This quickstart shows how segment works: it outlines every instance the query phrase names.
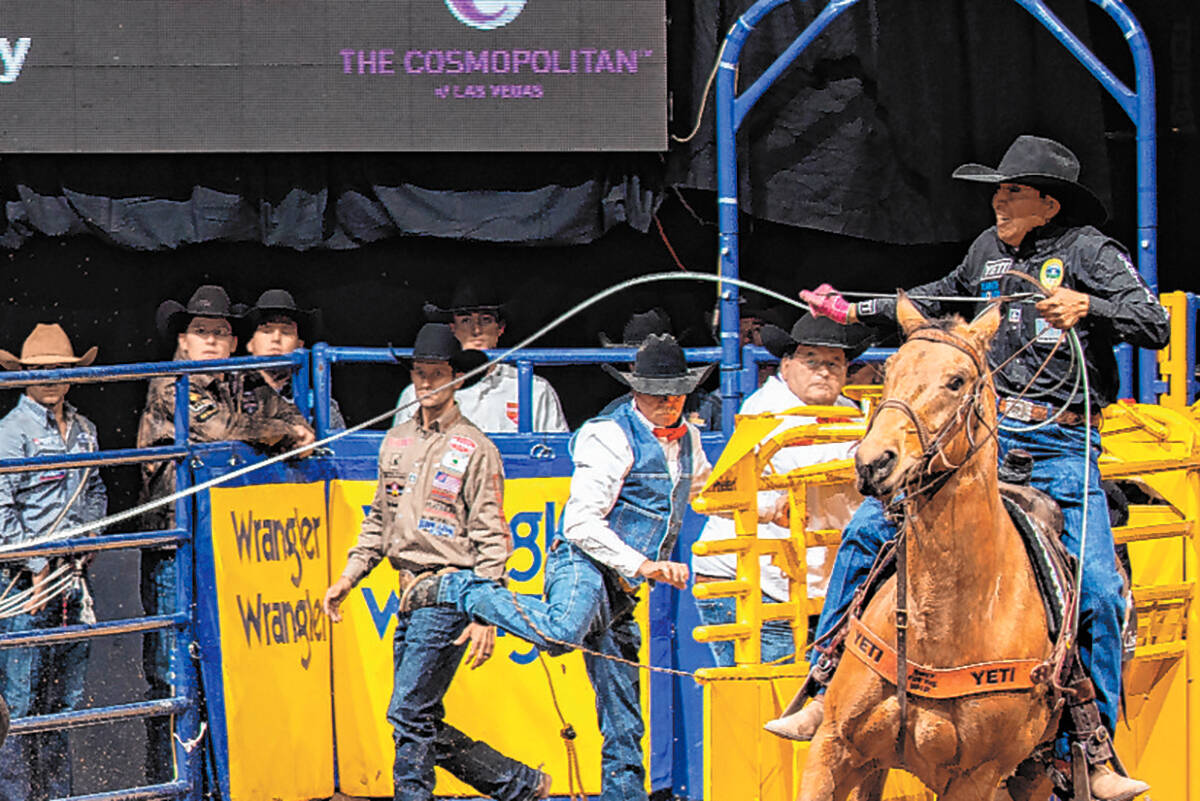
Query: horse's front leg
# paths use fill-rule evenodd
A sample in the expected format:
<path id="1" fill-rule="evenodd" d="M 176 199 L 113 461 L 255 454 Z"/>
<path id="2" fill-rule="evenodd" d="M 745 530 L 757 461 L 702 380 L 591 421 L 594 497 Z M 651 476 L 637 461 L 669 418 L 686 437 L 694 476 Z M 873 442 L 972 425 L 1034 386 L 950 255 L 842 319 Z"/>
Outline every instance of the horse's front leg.
<path id="1" fill-rule="evenodd" d="M 1002 777 L 1000 772 L 993 763 L 986 763 L 966 773 L 958 775 L 951 779 L 943 793 L 939 794 L 939 801 L 992 801 L 997 798 L 999 791 L 999 784 Z"/>
<path id="2" fill-rule="evenodd" d="M 851 747 L 841 736 L 835 733 L 835 728 L 826 721 L 816 732 L 811 744 L 802 777 L 800 791 L 796 801 L 842 801 L 857 784 L 854 778 Z"/>

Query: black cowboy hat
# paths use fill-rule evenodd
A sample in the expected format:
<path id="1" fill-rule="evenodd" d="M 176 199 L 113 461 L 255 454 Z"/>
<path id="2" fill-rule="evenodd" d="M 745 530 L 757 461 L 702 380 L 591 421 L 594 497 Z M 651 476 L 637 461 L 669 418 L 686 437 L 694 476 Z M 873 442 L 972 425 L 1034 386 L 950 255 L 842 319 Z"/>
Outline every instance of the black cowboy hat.
<path id="1" fill-rule="evenodd" d="M 296 323 L 300 338 L 307 343 L 314 341 L 320 325 L 321 315 L 318 309 L 300 309 L 291 293 L 286 290 L 277 288 L 264 291 L 245 314 L 244 322 L 247 336 L 252 335 L 261 323 L 273 316 L 286 316 Z"/>
<path id="2" fill-rule="evenodd" d="M 457 285 L 448 306 L 442 307 L 430 302 L 424 303 L 423 310 L 426 318 L 432 322 L 452 322 L 455 313 L 487 312 L 495 314 L 502 323 L 507 317 L 507 305 L 496 300 L 496 295 L 494 291 L 473 280 L 467 279 Z"/>
<path id="3" fill-rule="evenodd" d="M 711 364 L 695 368 L 688 368 L 683 350 L 671 334 L 650 334 L 643 342 L 637 352 L 632 372 L 623 372 L 606 363 L 601 365 L 602 369 L 617 380 L 627 385 L 636 392 L 649 395 L 686 395 L 692 393 L 700 383 L 704 381 L 715 366 Z"/>
<path id="4" fill-rule="evenodd" d="M 1103 204 L 1092 191 L 1078 182 L 1080 167 L 1078 159 L 1072 151 L 1060 143 L 1050 139 L 1029 135 L 1020 135 L 1008 148 L 997 168 L 973 163 L 963 164 L 953 171 L 952 178 L 988 184 L 1013 183 L 1030 186 L 1058 200 L 1066 213 L 1084 223 L 1102 225 L 1109 216 Z"/>
<path id="5" fill-rule="evenodd" d="M 612 341 L 603 331 L 598 334 L 599 341 L 603 347 L 617 347 L 638 348 L 650 334 L 670 334 L 672 329 L 670 319 L 666 311 L 659 306 L 648 311 L 631 315 L 623 329 L 620 341 Z"/>
<path id="6" fill-rule="evenodd" d="M 476 350 L 464 350 L 448 324 L 443 323 L 426 323 L 420 329 L 414 342 L 412 356 L 400 360 L 410 366 L 415 361 L 447 362 L 455 373 L 467 373 L 485 364 L 489 360 L 485 352 Z M 481 371 L 465 381 L 457 388 L 463 389 L 476 383 L 485 376 L 486 371 Z"/>
<path id="7" fill-rule="evenodd" d="M 781 359 L 794 353 L 797 347 L 804 346 L 836 348 L 844 350 L 847 363 L 858 357 L 870 346 L 874 332 L 870 327 L 859 323 L 843 325 L 824 317 L 816 317 L 806 312 L 792 327 L 790 334 L 776 325 L 766 323 L 759 331 L 765 349 L 777 358 Z"/>
<path id="8" fill-rule="evenodd" d="M 232 303 L 225 289 L 216 285 L 202 285 L 193 293 L 186 306 L 174 300 L 162 301 L 156 312 L 156 325 L 161 337 L 173 338 L 189 324 L 192 318 L 199 316 L 226 319 L 233 323 L 241 320 L 245 311 L 245 305 Z"/>

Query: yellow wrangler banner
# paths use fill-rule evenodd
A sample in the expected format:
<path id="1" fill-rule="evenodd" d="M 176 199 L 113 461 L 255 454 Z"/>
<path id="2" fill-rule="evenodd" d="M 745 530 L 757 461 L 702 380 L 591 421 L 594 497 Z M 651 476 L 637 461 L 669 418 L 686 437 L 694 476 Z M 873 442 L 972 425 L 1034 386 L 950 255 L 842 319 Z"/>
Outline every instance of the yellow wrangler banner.
<path id="1" fill-rule="evenodd" d="M 396 573 L 385 560 L 357 587 L 343 606 L 343 622 L 333 627 L 333 697 L 340 791 L 354 796 L 391 796 L 394 753 L 392 730 L 386 719 L 393 678 L 392 643 L 398 599 Z M 534 767 L 545 762 L 545 770 L 555 777 L 554 795 L 565 794 L 568 771 L 565 750 L 558 733 L 562 726 L 554 708 L 545 674 L 531 645 L 511 636 L 500 636 L 492 659 L 476 671 L 460 668 L 445 699 L 446 721 L 472 738 L 484 741 L 504 754 Z M 508 564 L 513 588 L 518 592 L 540 594 L 547 547 L 559 522 L 569 486 L 569 478 L 508 479 L 505 485 L 505 509 L 514 539 L 514 553 Z M 564 717 L 575 728 L 585 793 L 598 795 L 600 737 L 596 724 L 594 696 L 578 652 L 547 661 Z M 371 481 L 331 481 L 329 494 L 330 580 L 344 568 L 346 550 L 354 544 L 376 484 Z M 437 795 L 479 796 L 477 792 L 439 769 Z"/>
<path id="2" fill-rule="evenodd" d="M 330 625 L 320 607 L 327 584 L 330 558 L 324 482 L 211 489 L 210 494 L 213 550 L 220 624 L 225 719 L 228 732 L 230 798 L 234 801 L 327 797 L 333 794 L 333 743 L 330 677 Z"/>

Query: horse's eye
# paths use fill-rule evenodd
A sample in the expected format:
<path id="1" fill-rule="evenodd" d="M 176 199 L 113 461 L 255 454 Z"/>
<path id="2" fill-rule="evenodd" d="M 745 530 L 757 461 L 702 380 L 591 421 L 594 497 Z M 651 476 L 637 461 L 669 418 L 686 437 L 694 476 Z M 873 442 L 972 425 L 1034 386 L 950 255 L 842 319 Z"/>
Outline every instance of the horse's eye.
<path id="1" fill-rule="evenodd" d="M 947 388 L 952 391 L 956 392 L 962 388 L 965 382 L 963 378 L 959 376 L 953 376 L 947 383 Z"/>

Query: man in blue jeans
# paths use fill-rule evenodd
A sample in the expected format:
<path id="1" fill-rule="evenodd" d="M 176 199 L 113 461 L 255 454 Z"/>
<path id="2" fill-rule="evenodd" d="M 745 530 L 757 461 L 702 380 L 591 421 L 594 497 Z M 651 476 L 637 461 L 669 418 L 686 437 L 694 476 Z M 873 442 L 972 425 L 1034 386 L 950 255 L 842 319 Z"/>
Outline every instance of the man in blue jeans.
<path id="1" fill-rule="evenodd" d="M 447 324 L 426 324 L 417 335 L 411 365 L 412 384 L 419 407 L 416 414 L 387 432 L 379 454 L 379 482 L 356 545 L 350 550 L 344 572 L 325 593 L 323 609 L 333 622 L 341 620 L 340 606 L 356 584 L 386 557 L 399 572 L 402 595 L 407 596 L 417 576 L 451 568 L 471 570 L 490 579 L 501 579 L 512 544 L 503 509 L 503 466 L 497 447 L 461 413 L 453 396 L 463 374 L 487 361 L 482 351 L 464 351 Z M 549 796 L 551 776 L 507 757 L 445 724 L 442 700 L 465 652 L 473 669 L 490 658 L 496 631 L 449 606 L 408 610 L 402 608 L 397 618 L 393 652 L 394 686 L 387 717 L 394 729 L 395 757 L 393 772 L 395 801 L 432 801 L 437 764 L 498 801 L 535 801 Z"/>
<path id="2" fill-rule="evenodd" d="M 710 367 L 688 369 L 682 349 L 671 335 L 649 335 L 639 348 L 632 374 L 602 366 L 633 390 L 631 400 L 611 413 L 586 422 L 572 440 L 573 473 L 569 498 L 564 510 L 562 536 L 552 542 L 545 570 L 545 600 L 517 596 L 479 570 L 454 572 L 421 582 L 401 601 L 401 608 L 450 607 L 501 628 L 555 654 L 582 645 L 586 669 L 595 692 L 599 728 L 603 737 L 601 801 L 644 801 L 647 797 L 641 742 L 644 732 L 640 701 L 638 656 L 640 633 L 632 614 L 638 589 L 646 580 L 661 581 L 679 589 L 687 588 L 688 566 L 669 560 L 688 504 L 712 472 L 696 427 L 681 416 L 685 400 L 710 371 Z"/>
<path id="3" fill-rule="evenodd" d="M 1083 563 L 1078 643 L 1083 666 L 1094 684 L 1100 720 L 1093 730 L 1075 732 L 1088 748 L 1092 797 L 1104 801 L 1125 801 L 1149 789 L 1147 784 L 1118 774 L 1106 764 L 1112 758 L 1111 739 L 1119 714 L 1123 601 L 1105 495 L 1099 484 L 1100 410 L 1117 399 L 1117 371 L 1112 347 L 1120 341 L 1155 350 L 1168 344 L 1168 315 L 1134 269 L 1125 249 L 1090 224 L 1102 224 L 1107 216 L 1100 201 L 1078 181 L 1079 163 L 1070 149 L 1052 140 L 1026 135 L 1016 138 L 996 168 L 975 164 L 959 166 L 953 177 L 995 186 L 992 202 L 996 223 L 973 242 L 964 261 L 947 277 L 909 291 L 926 316 L 945 313 L 941 303 L 928 297 L 967 296 L 981 299 L 975 309 L 982 312 L 991 298 L 1021 295 L 1039 286 L 1044 298 L 1003 301 L 1004 319 L 988 352 L 1001 412 L 1000 454 L 1020 447 L 1035 457 L 1031 485 L 1055 498 L 1064 512 L 1064 542 Z M 864 502 L 843 534 L 817 636 L 826 635 L 845 611 L 882 545 L 896 534 L 876 500 Z M 842 323 L 894 321 L 894 298 L 848 304 L 831 286 L 800 293 L 814 311 Z M 820 696 L 801 710 L 768 724 L 769 731 L 794 739 L 810 739 L 824 716 Z M 1086 398 L 1064 332 L 1073 328 L 1082 345 L 1089 392 Z M 1090 442 L 1089 482 L 1084 488 L 1085 444 Z M 1087 521 L 1081 503 L 1087 494 Z M 1086 550 L 1080 552 L 1086 529 Z"/>
<path id="4" fill-rule="evenodd" d="M 13 544 L 104 518 L 108 504 L 105 487 L 96 468 L 53 469 L 0 475 L 0 544 Z M 82 707 L 89 651 L 87 639 L 50 645 L 0 650 L 0 692 L 8 702 L 13 717 L 50 714 Z M 83 575 L 84 559 L 72 564 L 59 559 L 32 558 L 19 563 L 0 563 L 0 586 L 10 603 L 25 593 L 25 600 L 19 614 L 0 620 L 0 631 L 17 632 L 95 622 Z M 66 401 L 68 383 L 28 386 L 13 410 L 0 421 L 0 460 L 91 453 L 99 449 L 95 425 Z M 33 801 L 72 796 L 72 774 L 67 731 L 59 730 L 13 737 L 0 748 L 0 801 Z M 60 326 L 39 324 L 25 341 L 19 358 L 0 349 L 0 364 L 8 370 L 37 370 L 90 365 L 96 356 L 96 347 L 77 358 L 66 334 Z"/>

